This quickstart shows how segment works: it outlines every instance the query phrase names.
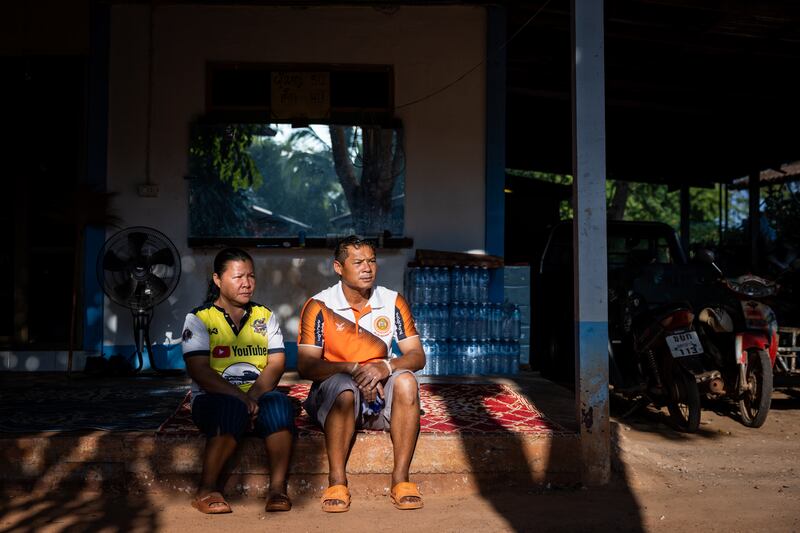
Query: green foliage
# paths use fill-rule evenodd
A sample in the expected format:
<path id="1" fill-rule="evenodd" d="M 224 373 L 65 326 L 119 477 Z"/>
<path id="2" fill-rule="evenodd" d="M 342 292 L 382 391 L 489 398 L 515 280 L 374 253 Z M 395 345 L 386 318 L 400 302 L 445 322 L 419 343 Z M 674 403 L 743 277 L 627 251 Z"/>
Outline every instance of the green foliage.
<path id="1" fill-rule="evenodd" d="M 658 221 L 666 223 L 673 227 L 676 231 L 680 231 L 680 194 L 677 189 L 670 191 L 668 186 L 661 184 L 629 182 L 629 191 L 624 213 L 624 220 Z M 690 235 L 692 244 L 710 245 L 719 242 L 719 204 L 720 184 L 710 188 L 690 187 Z M 610 199 L 613 189 L 618 185 L 610 179 L 607 183 Z"/>
<path id="2" fill-rule="evenodd" d="M 253 140 L 263 127 L 259 125 L 245 124 L 230 124 L 223 126 L 196 124 L 192 127 L 189 152 L 189 173 L 191 178 L 189 195 L 190 225 L 190 235 L 210 237 L 237 237 L 250 236 L 256 228 L 253 208 L 253 189 L 258 189 L 263 183 L 263 177 L 249 153 Z"/>
<path id="3" fill-rule="evenodd" d="M 342 186 L 332 164 L 331 147 L 310 128 L 296 129 L 258 125 L 196 125 L 193 129 L 190 150 L 190 235 L 197 237 L 245 237 L 295 235 L 302 231 L 309 235 L 323 236 L 330 231 L 331 219 L 349 212 Z"/>
<path id="4" fill-rule="evenodd" d="M 762 193 L 764 200 L 764 211 L 771 227 L 776 231 L 776 241 L 796 248 L 800 248 L 800 209 L 800 193 L 796 184 L 783 184 L 763 188 Z"/>
<path id="5" fill-rule="evenodd" d="M 250 150 L 250 154 L 257 167 L 265 177 L 263 186 L 253 193 L 257 204 L 276 213 L 288 216 L 312 227 L 311 234 L 323 234 L 331 218 L 348 211 L 342 188 L 331 163 L 329 147 L 309 128 L 293 131 L 284 142 L 279 142 L 274 138 L 264 137 L 256 140 Z"/>
<path id="6" fill-rule="evenodd" d="M 649 183 L 627 182 L 627 195 L 623 194 L 624 203 L 622 220 L 657 221 L 667 223 L 679 232 L 680 227 L 680 195 L 678 190 L 670 191 L 668 185 Z M 720 184 L 710 188 L 690 188 L 690 206 L 691 240 L 693 244 L 715 245 L 720 240 L 719 223 L 720 218 L 719 207 Z M 531 178 L 558 184 L 571 185 L 573 179 L 571 175 L 554 174 L 542 172 L 507 169 L 506 174 Z M 747 201 L 733 194 L 730 199 L 729 216 L 733 220 L 740 220 L 747 215 Z M 606 180 L 606 205 L 610 208 L 621 183 L 614 180 Z M 567 200 L 559 207 L 562 220 L 572 218 L 572 209 Z M 776 210 L 776 216 L 782 216 L 786 219 L 800 214 L 785 207 Z M 795 202 L 795 207 L 800 209 L 800 203 Z"/>
<path id="7" fill-rule="evenodd" d="M 249 124 L 229 124 L 222 128 L 212 128 L 199 125 L 193 128 L 190 145 L 190 174 L 197 178 L 207 178 L 214 177 L 223 183 L 229 184 L 234 191 L 249 189 L 257 189 L 263 184 L 263 178 L 249 152 L 254 137 L 263 127 L 259 125 Z"/>
<path id="8" fill-rule="evenodd" d="M 562 174 L 558 174 L 536 171 L 532 171 L 516 169 L 506 169 L 506 174 L 509 175 L 537 179 L 543 181 L 564 185 L 571 185 L 573 180 L 572 175 Z"/>

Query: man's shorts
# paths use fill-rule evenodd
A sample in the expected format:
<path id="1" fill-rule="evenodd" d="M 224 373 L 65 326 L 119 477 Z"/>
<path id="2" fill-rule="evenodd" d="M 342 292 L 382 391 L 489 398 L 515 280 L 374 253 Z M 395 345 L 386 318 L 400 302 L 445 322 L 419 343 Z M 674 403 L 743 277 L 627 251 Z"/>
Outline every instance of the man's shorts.
<path id="1" fill-rule="evenodd" d="M 362 400 L 360 391 L 356 383 L 349 374 L 338 373 L 321 382 L 314 383 L 303 406 L 313 420 L 320 424 L 324 428 L 326 419 L 337 397 L 344 391 L 352 391 L 355 399 L 354 404 L 356 427 L 377 430 L 388 430 L 390 426 L 393 389 L 396 377 L 404 373 L 410 373 L 416 379 L 415 375 L 410 370 L 402 369 L 393 372 L 383 386 L 385 404 L 382 410 L 374 415 L 368 415 L 362 414 Z M 417 397 L 419 394 L 419 386 L 417 382 Z"/>
<path id="2" fill-rule="evenodd" d="M 205 393 L 198 395 L 194 400 L 192 406 L 192 418 L 199 430 L 209 438 L 226 434 L 231 435 L 238 441 L 247 433 L 262 437 L 266 437 L 280 430 L 287 429 L 291 432 L 295 432 L 294 415 L 294 409 L 288 396 L 278 391 L 272 391 L 262 394 L 258 400 L 259 412 L 255 420 L 251 422 L 251 417 L 244 402 L 233 396 L 225 394 Z"/>

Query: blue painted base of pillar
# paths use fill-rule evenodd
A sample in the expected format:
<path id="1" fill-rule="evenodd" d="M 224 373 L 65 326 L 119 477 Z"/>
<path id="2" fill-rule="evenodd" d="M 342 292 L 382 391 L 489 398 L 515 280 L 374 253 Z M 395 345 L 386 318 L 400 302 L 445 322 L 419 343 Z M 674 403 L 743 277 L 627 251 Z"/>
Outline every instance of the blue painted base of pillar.
<path id="1" fill-rule="evenodd" d="M 84 245 L 83 314 L 83 350 L 90 352 L 100 352 L 102 347 L 104 327 L 103 321 L 104 313 L 104 295 L 96 276 L 96 267 L 97 257 L 104 243 L 105 235 L 105 230 L 101 228 L 89 227 L 85 228 Z"/>
<path id="2" fill-rule="evenodd" d="M 575 367 L 576 371 L 576 383 L 581 393 L 588 395 L 582 399 L 589 405 L 608 404 L 608 321 L 587 321 L 575 323 L 576 355 Z"/>

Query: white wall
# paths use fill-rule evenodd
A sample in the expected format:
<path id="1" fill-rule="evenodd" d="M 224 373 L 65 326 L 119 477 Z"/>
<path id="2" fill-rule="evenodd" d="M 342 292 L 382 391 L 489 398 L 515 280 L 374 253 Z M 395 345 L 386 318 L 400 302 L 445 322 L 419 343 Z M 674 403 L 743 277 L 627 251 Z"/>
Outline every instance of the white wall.
<path id="1" fill-rule="evenodd" d="M 111 22 L 108 190 L 120 193 L 116 204 L 125 226 L 144 225 L 155 227 L 167 234 L 181 251 L 183 272 L 180 285 L 169 302 L 157 307 L 152 330 L 153 342 L 161 342 L 168 330 L 178 339 L 186 312 L 202 300 L 216 249 L 189 249 L 186 244 L 188 223 L 186 175 L 189 121 L 205 111 L 205 61 L 245 61 L 287 63 L 339 63 L 390 64 L 394 66 L 396 106 L 430 94 L 481 62 L 485 56 L 485 9 L 461 6 L 433 7 L 403 7 L 391 12 L 366 7 L 318 8 L 164 6 L 156 8 L 154 20 L 154 68 L 151 164 L 151 180 L 161 187 L 158 198 L 139 198 L 135 187 L 144 181 L 147 121 L 147 47 L 148 7 L 119 5 L 112 7 Z M 483 65 L 448 90 L 423 102 L 396 110 L 406 132 L 406 235 L 412 237 L 416 247 L 460 251 L 484 248 L 484 210 L 485 70 Z M 329 250 L 255 250 L 259 285 L 255 299 L 279 312 L 287 339 L 295 340 L 298 309 L 305 299 L 334 281 Z M 380 250 L 379 254 L 380 284 L 401 290 L 404 267 L 414 250 Z M 132 344 L 130 313 L 107 302 L 105 344 Z"/>

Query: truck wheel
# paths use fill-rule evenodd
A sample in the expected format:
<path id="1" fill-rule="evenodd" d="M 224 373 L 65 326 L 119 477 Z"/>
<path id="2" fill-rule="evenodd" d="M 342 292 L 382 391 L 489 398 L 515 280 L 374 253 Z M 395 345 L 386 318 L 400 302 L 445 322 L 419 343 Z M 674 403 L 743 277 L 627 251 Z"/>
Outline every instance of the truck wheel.
<path id="1" fill-rule="evenodd" d="M 749 389 L 744 391 L 739 401 L 739 409 L 743 425 L 754 428 L 760 427 L 764 424 L 770 408 L 773 385 L 773 375 L 771 363 L 767 351 L 753 349 L 748 351 L 748 367 L 745 375 Z"/>

